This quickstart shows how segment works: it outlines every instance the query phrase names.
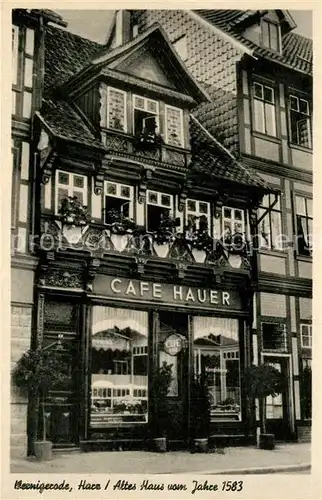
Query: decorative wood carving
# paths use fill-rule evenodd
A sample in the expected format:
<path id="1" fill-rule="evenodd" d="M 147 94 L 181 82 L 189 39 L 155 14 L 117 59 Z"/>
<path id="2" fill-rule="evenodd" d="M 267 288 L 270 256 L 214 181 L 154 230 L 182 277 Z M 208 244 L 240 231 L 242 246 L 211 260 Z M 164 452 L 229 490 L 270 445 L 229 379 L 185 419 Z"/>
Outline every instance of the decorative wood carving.
<path id="1" fill-rule="evenodd" d="M 183 212 L 188 194 L 187 186 L 185 185 L 184 185 L 179 195 L 178 206 L 178 208 L 179 212 Z"/>
<path id="2" fill-rule="evenodd" d="M 47 273 L 46 280 L 46 286 L 52 286 L 66 288 L 83 288 L 83 281 L 82 276 L 80 272 L 75 272 L 74 270 L 58 269 L 52 269 Z"/>
<path id="3" fill-rule="evenodd" d="M 145 203 L 146 197 L 147 183 L 148 185 L 149 180 L 151 180 L 155 167 L 151 166 L 145 166 L 141 173 L 141 177 L 139 185 L 139 198 L 138 200 L 140 204 L 141 204 Z"/>
<path id="4" fill-rule="evenodd" d="M 184 260 L 179 260 L 176 264 L 177 273 L 178 279 L 183 280 L 185 277 L 185 273 L 188 266 L 187 262 L 183 261 Z"/>
<path id="5" fill-rule="evenodd" d="M 53 166 L 57 156 L 58 156 L 57 152 L 54 152 L 50 147 L 50 149 L 44 158 L 40 157 L 41 181 L 44 184 L 48 183 L 52 174 Z"/>
<path id="6" fill-rule="evenodd" d="M 37 308 L 37 337 L 36 339 L 37 347 L 41 347 L 43 338 L 44 322 L 44 310 L 45 296 L 44 294 L 40 294 L 38 295 Z"/>
<path id="7" fill-rule="evenodd" d="M 144 274 L 145 266 L 148 260 L 147 256 L 146 256 L 143 254 L 139 254 L 135 256 L 136 266 L 136 272 L 141 276 Z"/>
<path id="8" fill-rule="evenodd" d="M 183 238 L 177 238 L 176 240 L 170 248 L 168 258 L 173 259 L 177 259 L 181 261 L 192 262 L 190 263 L 194 262 L 194 258 L 188 245 Z"/>
<path id="9" fill-rule="evenodd" d="M 93 290 L 93 282 L 96 275 L 100 267 L 100 259 L 96 258 L 92 258 L 88 263 L 87 268 L 85 274 L 85 287 L 86 291 L 92 292 Z"/>
<path id="10" fill-rule="evenodd" d="M 95 175 L 94 180 L 94 191 L 95 195 L 101 195 L 103 191 L 104 183 L 104 174 L 103 172 L 99 172 Z"/>

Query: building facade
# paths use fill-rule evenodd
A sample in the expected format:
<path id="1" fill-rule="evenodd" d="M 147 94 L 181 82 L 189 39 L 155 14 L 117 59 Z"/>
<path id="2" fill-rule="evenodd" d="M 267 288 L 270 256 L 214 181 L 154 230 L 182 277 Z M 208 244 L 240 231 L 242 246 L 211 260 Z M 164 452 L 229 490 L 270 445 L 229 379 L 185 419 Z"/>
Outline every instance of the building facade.
<path id="1" fill-rule="evenodd" d="M 64 21 L 51 11 L 17 10 L 13 13 L 13 78 L 12 291 L 12 363 L 30 346 L 63 345 L 70 370 L 69 382 L 49 394 L 46 400 L 47 436 L 59 448 L 124 445 L 141 447 L 153 434 L 156 420 L 154 373 L 164 362 L 171 366 L 172 381 L 167 395 L 173 418 L 166 432 L 174 446 L 186 446 L 191 439 L 191 385 L 194 375 L 206 374 L 211 403 L 211 437 L 237 443 L 255 442 L 258 415 L 244 405 L 243 367 L 268 359 L 289 376 L 286 392 L 268 402 L 269 425 L 278 438 L 295 439 L 311 415 L 300 386 L 305 366 L 310 365 L 311 327 L 311 248 L 307 237 L 311 232 L 311 96 L 301 92 L 312 84 L 304 44 L 297 43 L 302 54 L 286 65 L 281 43 L 289 39 L 289 54 L 295 53 L 292 18 L 285 11 L 239 13 L 233 24 L 238 36 L 226 29 L 224 11 L 118 11 L 104 46 L 63 31 Z M 12 453 L 26 453 L 37 433 L 28 404 L 13 387 L 12 404 Z M 269 50 L 256 46 L 259 30 L 268 28 Z M 283 233 L 300 236 L 298 248 L 275 239 Z M 271 24 L 277 29 L 276 39 Z"/>

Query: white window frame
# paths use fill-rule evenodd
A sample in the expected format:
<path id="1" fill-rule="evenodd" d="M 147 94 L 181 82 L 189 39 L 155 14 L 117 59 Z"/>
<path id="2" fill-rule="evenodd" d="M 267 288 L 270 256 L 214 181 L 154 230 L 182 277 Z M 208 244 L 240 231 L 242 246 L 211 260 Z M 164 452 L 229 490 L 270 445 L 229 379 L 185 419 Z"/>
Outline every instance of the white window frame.
<path id="1" fill-rule="evenodd" d="M 208 234 L 210 234 L 211 230 L 211 208 L 210 203 L 202 200 L 198 200 L 189 198 L 186 201 L 185 223 L 188 224 L 188 219 L 189 215 L 195 216 L 197 217 L 196 222 L 196 229 L 199 229 L 199 217 L 203 216 L 207 218 L 208 226 Z M 200 211 L 200 203 L 203 203 L 207 205 L 207 214 L 204 213 Z M 196 203 L 196 210 L 194 211 L 188 209 L 188 203 L 192 201 L 192 202 Z"/>
<path id="2" fill-rule="evenodd" d="M 18 71 L 19 49 L 19 26 L 13 25 L 12 26 L 13 43 L 12 52 L 12 83 L 13 85 L 17 85 L 18 81 Z"/>
<path id="3" fill-rule="evenodd" d="M 183 121 L 183 110 L 179 108 L 169 105 L 165 104 L 165 124 L 164 128 L 165 132 L 165 142 L 171 146 L 176 147 L 184 147 L 184 142 Z M 169 144 L 168 139 L 168 130 L 167 126 L 168 116 L 167 117 L 169 108 L 174 110 L 179 111 L 180 117 L 180 146 L 172 145 L 174 144 Z"/>
<path id="4" fill-rule="evenodd" d="M 311 349 L 312 347 L 312 324 L 306 323 L 301 323 L 300 325 L 301 343 L 301 347 L 304 348 Z M 307 328 L 307 335 L 304 335 L 303 333 L 303 329 L 306 328 Z M 305 345 L 303 341 L 305 339 L 309 340 L 308 341 L 308 345 Z"/>
<path id="5" fill-rule="evenodd" d="M 105 182 L 104 180 L 104 210 L 106 210 L 106 198 L 107 196 L 113 198 L 122 199 L 126 201 L 123 203 L 128 203 L 129 205 L 129 218 L 133 219 L 134 213 L 134 191 L 133 186 L 121 183 L 106 180 Z M 124 187 L 129 188 L 130 192 L 129 198 L 122 195 L 121 194 L 122 187 Z M 116 193 L 115 195 L 110 193 L 108 193 L 108 186 L 111 184 L 116 185 Z M 104 223 L 105 221 L 105 216 L 104 218 Z"/>
<path id="6" fill-rule="evenodd" d="M 290 142 L 301 147 L 308 148 L 312 148 L 312 144 L 311 121 L 311 111 L 309 99 L 305 99 L 294 94 L 289 94 L 289 109 L 290 131 Z M 293 142 L 292 137 L 292 126 L 291 117 L 292 111 L 299 114 L 303 116 L 303 120 L 306 120 L 308 124 L 308 134 L 309 146 L 302 145 L 299 140 L 299 132 L 297 127 L 297 142 Z M 307 113 L 300 112 L 300 101 L 305 102 L 307 109 Z M 297 109 L 294 109 L 291 105 L 291 99 L 295 99 L 297 103 Z"/>
<path id="7" fill-rule="evenodd" d="M 272 86 L 264 84 L 258 81 L 254 80 L 252 84 L 253 88 L 253 93 L 252 91 L 253 97 L 253 125 L 252 127 L 254 132 L 257 132 L 264 135 L 268 135 L 270 137 L 277 137 L 276 111 L 276 101 L 275 88 Z M 270 135 L 267 131 L 266 109 L 266 105 L 273 106 L 274 108 L 274 133 Z M 263 103 L 263 114 L 262 118 L 263 126 L 263 130 L 256 129 L 256 123 L 255 116 L 256 112 L 255 107 L 255 102 L 256 100 Z M 273 98 L 271 101 L 265 99 L 264 90 L 266 89 L 271 90 Z M 256 96 L 255 89 L 256 86 L 261 87 L 261 92 L 262 96 L 260 97 Z"/>
<path id="8" fill-rule="evenodd" d="M 266 212 L 265 217 L 259 222 L 258 237 L 259 235 L 260 248 L 271 250 L 282 251 L 286 249 L 283 247 L 283 243 L 280 237 L 279 242 L 273 241 L 273 232 L 272 214 L 278 214 L 279 218 L 280 234 L 279 236 L 283 233 L 282 226 L 281 196 L 278 193 L 279 203 L 276 205 L 280 208 L 275 208 L 276 204 L 273 208 L 269 208 L 271 204 L 271 199 L 275 196 L 268 194 L 263 197 L 261 204 L 258 209 L 258 215 L 260 218 L 263 212 Z M 262 234 L 261 229 L 262 225 L 265 220 L 268 220 L 269 230 L 269 243 L 266 243 Z M 264 199 L 268 199 L 267 204 L 263 204 Z"/>
<path id="9" fill-rule="evenodd" d="M 173 217 L 174 205 L 174 198 L 172 194 L 153 190 L 147 190 L 146 201 L 146 207 L 149 205 L 156 206 L 170 210 L 169 211 L 169 215 Z M 171 201 L 170 206 L 166 205 L 161 202 L 162 196 L 169 196 Z M 157 203 L 153 203 L 149 202 L 149 195 L 151 194 L 157 194 Z"/>
<path id="10" fill-rule="evenodd" d="M 157 127 L 156 129 L 156 133 L 160 133 L 160 115 L 159 102 L 153 99 L 150 99 L 137 94 L 133 94 L 132 111 L 132 115 L 133 133 L 136 133 L 135 128 L 135 110 L 146 111 L 146 112 L 151 114 L 151 116 L 155 116 L 156 118 L 156 123 Z M 157 113 L 156 114 L 152 112 L 148 109 L 148 102 L 152 102 L 156 104 Z M 144 102 L 144 108 L 136 107 L 135 102 L 136 97 L 137 98 L 142 99 Z"/>
<path id="11" fill-rule="evenodd" d="M 57 216 L 59 212 L 58 199 L 58 192 L 59 188 L 63 189 L 68 191 L 68 196 L 74 196 L 74 192 L 77 191 L 82 192 L 83 196 L 83 205 L 87 207 L 88 195 L 88 180 L 87 176 L 81 175 L 83 174 L 74 173 L 62 170 L 56 170 L 55 183 L 55 213 Z M 84 180 L 84 188 L 79 188 L 73 185 L 73 181 L 74 177 L 82 177 Z M 61 173 L 69 176 L 69 184 L 60 184 L 58 180 L 59 180 L 59 174 Z"/>
<path id="12" fill-rule="evenodd" d="M 235 234 L 235 231 L 232 231 L 232 226 L 233 228 L 235 222 L 240 223 L 238 224 L 242 223 L 242 233 L 241 233 L 244 237 L 246 236 L 246 232 L 245 227 L 246 227 L 245 220 L 245 213 L 244 209 L 227 206 L 223 206 L 222 209 L 222 222 L 221 227 L 222 235 L 224 235 L 224 222 L 229 220 L 230 221 L 231 233 L 232 235 Z M 229 218 L 225 217 L 224 215 L 224 211 L 225 209 L 229 209 L 233 215 L 233 217 Z M 236 219 L 235 216 L 235 211 L 239 211 L 242 215 L 242 219 Z"/>
<path id="13" fill-rule="evenodd" d="M 107 89 L 107 96 L 106 117 L 106 127 L 112 130 L 117 130 L 121 132 L 122 132 L 122 130 L 114 129 L 109 126 L 109 118 L 110 98 L 110 91 L 119 92 L 117 93 L 123 94 L 124 110 L 124 128 L 123 132 L 127 132 L 128 121 L 127 118 L 127 93 L 124 91 L 120 89 L 114 87 L 108 86 Z"/>

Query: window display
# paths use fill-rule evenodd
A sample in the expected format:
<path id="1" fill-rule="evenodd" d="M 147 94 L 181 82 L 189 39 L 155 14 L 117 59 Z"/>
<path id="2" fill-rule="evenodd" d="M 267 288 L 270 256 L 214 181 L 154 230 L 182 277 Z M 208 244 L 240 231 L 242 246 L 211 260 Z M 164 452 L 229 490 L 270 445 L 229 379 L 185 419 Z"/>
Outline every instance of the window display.
<path id="1" fill-rule="evenodd" d="M 193 317 L 194 343 L 194 372 L 199 375 L 202 374 L 206 376 L 208 385 L 211 408 L 211 416 L 212 420 L 241 420 L 240 381 L 239 345 L 238 332 L 238 320 L 227 318 L 205 317 Z"/>
<path id="2" fill-rule="evenodd" d="M 146 312 L 101 306 L 94 306 L 92 321 L 91 374 L 91 416 L 90 425 L 97 428 L 108 427 L 117 424 L 131 424 L 147 422 L 148 409 L 147 405 L 148 393 L 148 316 Z"/>

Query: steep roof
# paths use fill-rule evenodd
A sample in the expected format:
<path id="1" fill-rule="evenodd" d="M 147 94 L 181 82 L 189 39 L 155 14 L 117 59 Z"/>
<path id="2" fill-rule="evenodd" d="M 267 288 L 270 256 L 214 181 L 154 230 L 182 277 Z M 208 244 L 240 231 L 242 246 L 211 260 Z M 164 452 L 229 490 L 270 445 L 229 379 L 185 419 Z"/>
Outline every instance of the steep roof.
<path id="1" fill-rule="evenodd" d="M 263 57 L 306 74 L 312 74 L 312 62 L 313 54 L 312 39 L 290 32 L 288 32 L 282 35 L 282 53 L 278 53 L 274 51 L 264 48 L 245 38 L 240 32 L 238 25 L 246 19 L 260 12 L 259 11 L 225 10 L 209 10 L 203 9 L 194 11 L 207 21 L 231 36 L 241 43 L 247 48 L 252 50 L 254 56 Z"/>

